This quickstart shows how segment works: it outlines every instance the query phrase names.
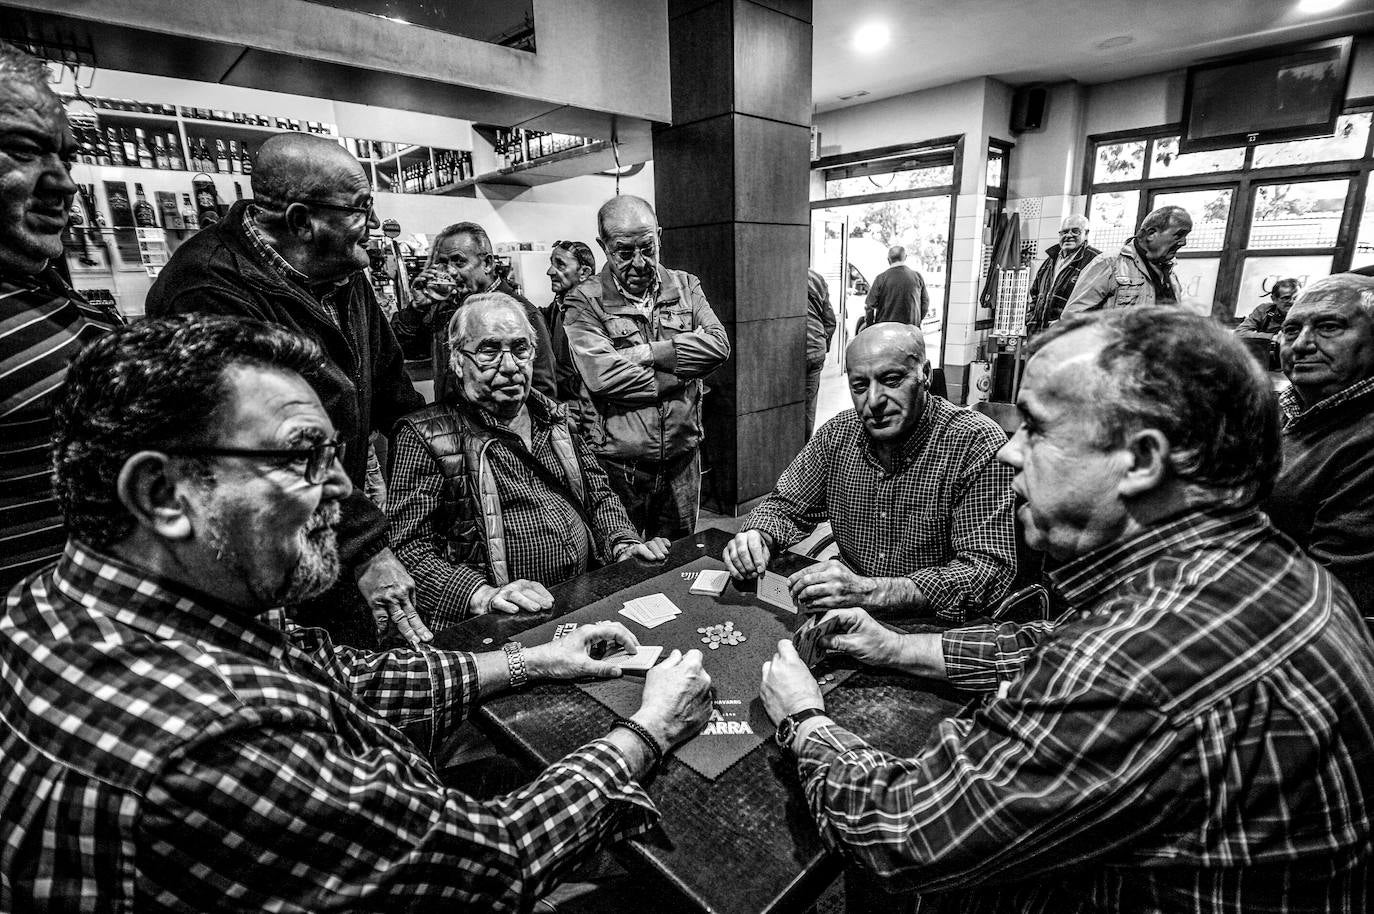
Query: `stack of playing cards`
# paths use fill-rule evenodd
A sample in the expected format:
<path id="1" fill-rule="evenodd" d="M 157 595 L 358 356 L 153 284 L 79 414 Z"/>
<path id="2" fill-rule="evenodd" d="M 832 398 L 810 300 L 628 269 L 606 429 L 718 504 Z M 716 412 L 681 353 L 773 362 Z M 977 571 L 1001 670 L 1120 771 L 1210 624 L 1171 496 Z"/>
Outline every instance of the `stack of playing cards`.
<path id="1" fill-rule="evenodd" d="M 729 580 L 729 573 L 722 570 L 704 570 L 698 573 L 689 590 L 693 593 L 717 596 L 721 594 Z"/>
<path id="2" fill-rule="evenodd" d="M 632 656 L 618 646 L 614 651 L 601 657 L 603 661 L 613 663 L 624 671 L 647 671 L 656 663 L 663 650 L 663 646 L 647 645 L 639 645 L 636 653 Z"/>
<path id="3" fill-rule="evenodd" d="M 647 628 L 652 628 L 676 618 L 682 612 L 663 592 L 627 601 L 620 614 Z"/>

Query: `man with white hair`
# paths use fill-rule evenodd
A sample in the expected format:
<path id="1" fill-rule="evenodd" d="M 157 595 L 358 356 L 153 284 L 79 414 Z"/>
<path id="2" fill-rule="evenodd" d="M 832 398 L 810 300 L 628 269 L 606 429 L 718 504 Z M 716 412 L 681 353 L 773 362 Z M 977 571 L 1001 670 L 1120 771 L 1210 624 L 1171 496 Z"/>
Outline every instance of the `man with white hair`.
<path id="1" fill-rule="evenodd" d="M 1341 273 L 1313 283 L 1287 313 L 1279 332 L 1280 364 L 1292 384 L 1279 395 L 1283 413 L 1283 468 L 1265 507 L 1274 523 L 1345 585 L 1366 617 L 1374 616 L 1374 423 L 1369 419 L 1374 412 L 1374 278 Z"/>
<path id="2" fill-rule="evenodd" d="M 1088 220 L 1084 215 L 1072 214 L 1063 219 L 1058 233 L 1060 241 L 1046 250 L 1046 258 L 1038 270 L 1030 288 L 1027 315 L 1027 335 L 1031 336 L 1042 331 L 1059 318 L 1083 269 L 1102 252 L 1086 242 L 1090 229 Z"/>
<path id="3" fill-rule="evenodd" d="M 402 420 L 397 427 L 390 508 L 392 547 L 417 581 L 418 605 L 436 630 L 472 615 L 491 612 L 543 611 L 553 604 L 548 588 L 597 565 L 637 556 L 654 561 L 666 556 L 667 540 L 641 541 L 597 461 L 580 436 L 570 432 L 563 407 L 532 388 L 537 334 L 521 303 L 505 294 L 489 292 L 470 296 L 454 314 L 448 326 L 450 365 L 457 382 L 454 396 Z"/>
<path id="4" fill-rule="evenodd" d="M 1134 236 L 1127 240 L 1118 253 L 1101 253 L 1084 268 L 1064 309 L 1064 314 L 1134 306 L 1177 305 L 1183 301 L 1182 287 L 1173 267 L 1174 255 L 1184 246 L 1193 226 L 1192 219 L 1186 210 L 1178 206 L 1162 206 L 1149 213 L 1141 222 Z"/>
<path id="5" fill-rule="evenodd" d="M 930 367 L 921 330 L 909 324 L 888 322 L 864 329 L 849 345 L 845 358 L 853 406 L 819 428 L 726 548 L 722 559 L 735 578 L 760 576 L 773 555 L 807 536 L 822 521 L 829 519 L 841 557 L 792 575 L 789 588 L 803 609 L 858 607 L 889 614 L 927 614 L 960 623 L 969 609 L 993 605 L 1005 592 L 1016 570 L 1010 470 L 994 459 L 1006 436 L 989 418 L 929 393 Z"/>

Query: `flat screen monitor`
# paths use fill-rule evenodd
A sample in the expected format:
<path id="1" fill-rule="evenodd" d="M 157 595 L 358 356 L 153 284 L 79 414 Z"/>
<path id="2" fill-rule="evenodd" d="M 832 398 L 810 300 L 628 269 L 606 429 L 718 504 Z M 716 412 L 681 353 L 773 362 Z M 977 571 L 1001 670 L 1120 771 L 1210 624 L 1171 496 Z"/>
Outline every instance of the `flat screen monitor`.
<path id="1" fill-rule="evenodd" d="M 1183 110 L 1183 129 L 1179 152 L 1195 152 L 1245 144 L 1331 135 L 1345 102 L 1353 40 L 1346 37 L 1199 64 L 1188 69 Z"/>

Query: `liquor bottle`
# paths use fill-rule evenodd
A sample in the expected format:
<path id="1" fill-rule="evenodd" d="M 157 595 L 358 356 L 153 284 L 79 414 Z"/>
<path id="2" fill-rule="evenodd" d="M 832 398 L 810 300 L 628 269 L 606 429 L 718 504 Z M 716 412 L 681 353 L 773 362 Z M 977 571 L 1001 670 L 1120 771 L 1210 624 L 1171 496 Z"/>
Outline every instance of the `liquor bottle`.
<path id="1" fill-rule="evenodd" d="M 241 145 L 240 166 L 241 173 L 247 176 L 252 174 L 253 170 L 253 163 L 246 141 Z"/>
<path id="2" fill-rule="evenodd" d="M 154 158 L 152 152 L 149 147 L 147 139 L 142 128 L 134 128 L 135 140 L 135 151 L 139 167 L 151 169 L 154 165 Z"/>
<path id="3" fill-rule="evenodd" d="M 157 227 L 156 212 L 146 198 L 142 184 L 136 182 L 135 187 L 134 221 L 138 227 L 152 228 Z"/>
<path id="4" fill-rule="evenodd" d="M 138 167 L 139 163 L 139 157 L 134 141 L 132 131 L 128 128 L 121 129 L 121 139 L 124 162 L 125 165 L 131 167 Z"/>
<path id="5" fill-rule="evenodd" d="M 166 147 L 168 151 L 169 167 L 175 170 L 185 170 L 185 160 L 183 157 L 179 138 L 176 133 L 170 132 L 167 135 Z"/>
<path id="6" fill-rule="evenodd" d="M 196 208 L 191 201 L 190 195 L 183 193 L 182 198 L 181 215 L 186 229 L 198 229 L 199 225 Z"/>
<path id="7" fill-rule="evenodd" d="M 241 159 L 237 140 L 229 140 L 228 159 L 229 171 L 232 173 L 241 173 Z"/>
<path id="8" fill-rule="evenodd" d="M 194 137 L 190 139 L 191 145 L 190 156 L 191 154 L 191 170 L 198 172 L 203 172 L 208 171 L 205 160 L 205 152 L 202 138 Z"/>
<path id="9" fill-rule="evenodd" d="M 166 148 L 163 139 L 163 135 L 159 133 L 154 133 L 154 140 L 153 160 L 157 168 L 165 170 L 170 168 L 169 160 Z"/>
<path id="10" fill-rule="evenodd" d="M 215 168 L 220 173 L 229 173 L 229 161 L 223 138 L 217 138 L 215 142 L 216 147 L 215 158 Z"/>
<path id="11" fill-rule="evenodd" d="M 103 166 L 110 166 L 115 164 L 111 150 L 104 133 L 97 129 L 93 133 L 96 146 L 97 163 Z"/>

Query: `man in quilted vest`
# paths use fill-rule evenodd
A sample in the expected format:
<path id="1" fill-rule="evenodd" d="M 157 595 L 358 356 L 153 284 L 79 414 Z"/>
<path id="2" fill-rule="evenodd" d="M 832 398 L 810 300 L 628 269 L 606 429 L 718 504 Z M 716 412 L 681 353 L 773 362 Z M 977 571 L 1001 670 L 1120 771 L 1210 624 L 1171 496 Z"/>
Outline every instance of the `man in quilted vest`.
<path id="1" fill-rule="evenodd" d="M 568 427 L 563 407 L 531 388 L 538 338 L 520 303 L 502 293 L 484 293 L 470 297 L 449 323 L 450 365 L 460 384 L 457 396 L 403 419 L 397 427 L 390 513 L 393 549 L 416 579 L 419 609 L 435 630 L 477 613 L 541 611 L 553 605 L 549 587 L 599 565 L 633 556 L 658 561 L 666 555 L 667 540 L 641 541 L 590 449 Z"/>

